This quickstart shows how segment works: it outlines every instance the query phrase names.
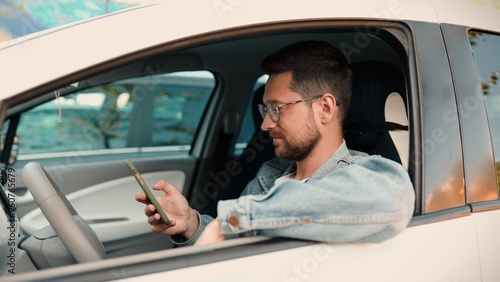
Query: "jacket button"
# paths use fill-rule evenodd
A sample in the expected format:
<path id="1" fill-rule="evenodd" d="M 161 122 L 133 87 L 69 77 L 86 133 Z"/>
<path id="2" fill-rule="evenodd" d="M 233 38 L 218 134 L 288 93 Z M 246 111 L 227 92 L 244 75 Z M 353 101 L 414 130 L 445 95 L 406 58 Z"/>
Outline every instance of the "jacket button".
<path id="1" fill-rule="evenodd" d="M 237 228 L 239 224 L 239 219 L 237 215 L 236 215 L 234 211 L 232 211 L 230 216 L 229 219 L 229 224 L 235 228 Z"/>

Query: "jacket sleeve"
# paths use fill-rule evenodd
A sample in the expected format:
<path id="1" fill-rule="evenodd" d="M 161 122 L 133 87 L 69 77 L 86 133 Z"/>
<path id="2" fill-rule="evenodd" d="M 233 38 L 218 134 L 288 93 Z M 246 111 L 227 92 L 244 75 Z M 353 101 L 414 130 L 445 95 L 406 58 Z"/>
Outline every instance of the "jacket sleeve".
<path id="1" fill-rule="evenodd" d="M 244 236 L 248 234 L 287 237 L 332 243 L 381 242 L 396 235 L 406 227 L 413 214 L 415 197 L 413 186 L 406 170 L 397 163 L 379 156 L 371 156 L 357 159 L 347 166 L 334 170 L 325 177 L 319 180 L 304 182 L 289 180 L 276 185 L 265 195 L 245 195 L 236 200 L 220 201 L 218 207 L 218 216 L 223 234 L 227 237 Z"/>

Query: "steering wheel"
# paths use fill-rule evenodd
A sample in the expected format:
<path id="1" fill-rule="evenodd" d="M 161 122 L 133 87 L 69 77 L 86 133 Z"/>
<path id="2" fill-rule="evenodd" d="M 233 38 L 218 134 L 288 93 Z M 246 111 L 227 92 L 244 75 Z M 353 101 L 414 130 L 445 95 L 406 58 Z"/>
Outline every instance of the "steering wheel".
<path id="1" fill-rule="evenodd" d="M 43 167 L 38 162 L 30 162 L 23 167 L 22 175 L 24 182 L 44 215 L 70 253 L 78 263 L 102 260 L 106 258 L 106 254 L 103 245 L 100 241 L 95 233 L 84 219 L 80 217 L 74 208 L 57 186 Z"/>

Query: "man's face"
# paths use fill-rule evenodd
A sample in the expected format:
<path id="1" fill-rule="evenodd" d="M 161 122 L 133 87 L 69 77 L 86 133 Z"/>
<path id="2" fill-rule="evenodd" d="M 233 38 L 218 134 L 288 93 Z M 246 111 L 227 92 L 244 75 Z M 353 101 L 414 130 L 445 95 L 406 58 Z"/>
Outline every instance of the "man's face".
<path id="1" fill-rule="evenodd" d="M 265 115 L 261 129 L 269 132 L 272 138 L 276 156 L 280 158 L 298 161 L 302 160 L 309 156 L 320 140 L 322 136 L 315 122 L 314 114 L 310 106 L 305 102 L 302 102 L 285 106 L 279 109 L 280 120 L 276 122 L 272 120 L 268 114 Z M 303 99 L 298 93 L 291 91 L 289 87 L 292 77 L 291 72 L 273 75 L 267 81 L 264 97 L 264 105 L 272 101 L 277 105 L 286 103 L 295 100 Z"/>

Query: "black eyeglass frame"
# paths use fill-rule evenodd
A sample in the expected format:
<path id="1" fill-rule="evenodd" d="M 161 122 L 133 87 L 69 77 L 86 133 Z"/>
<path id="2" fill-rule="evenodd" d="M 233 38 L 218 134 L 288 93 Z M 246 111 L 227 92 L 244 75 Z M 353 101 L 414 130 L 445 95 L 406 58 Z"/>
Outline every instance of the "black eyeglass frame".
<path id="1" fill-rule="evenodd" d="M 321 98 L 324 95 L 320 95 L 316 96 L 303 99 L 295 100 L 288 102 L 280 104 L 276 104 L 273 102 L 268 102 L 266 106 L 265 106 L 261 104 L 258 105 L 259 111 L 263 119 L 265 118 L 265 114 L 268 113 L 270 117 L 273 122 L 278 122 L 280 119 L 280 115 L 279 110 L 289 105 L 295 104 L 301 102 L 308 101 Z M 269 109 L 274 109 L 270 112 Z"/>

